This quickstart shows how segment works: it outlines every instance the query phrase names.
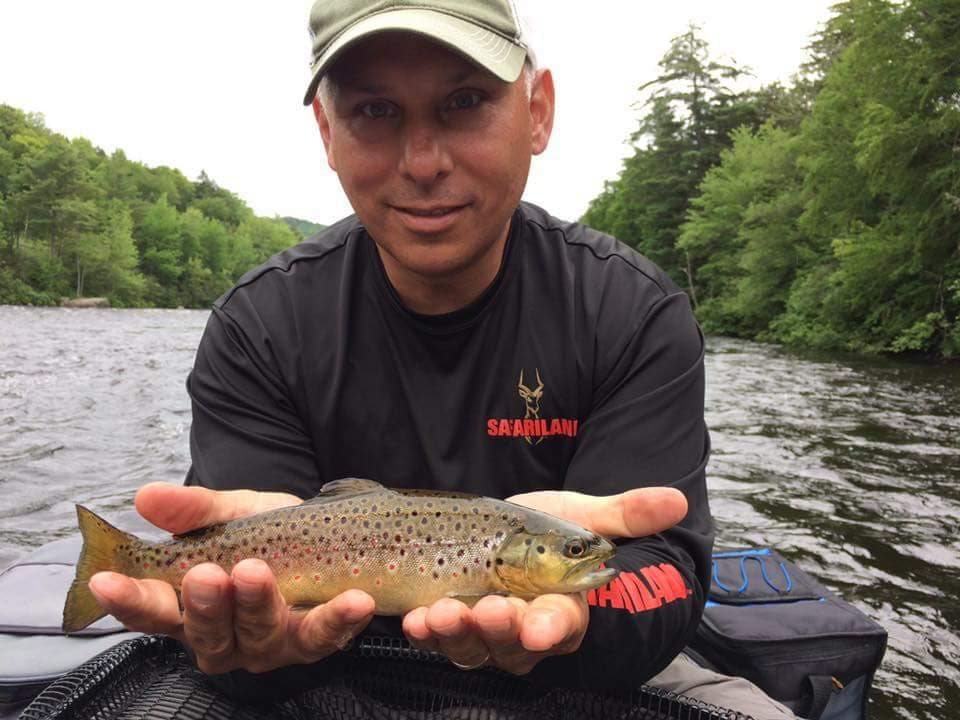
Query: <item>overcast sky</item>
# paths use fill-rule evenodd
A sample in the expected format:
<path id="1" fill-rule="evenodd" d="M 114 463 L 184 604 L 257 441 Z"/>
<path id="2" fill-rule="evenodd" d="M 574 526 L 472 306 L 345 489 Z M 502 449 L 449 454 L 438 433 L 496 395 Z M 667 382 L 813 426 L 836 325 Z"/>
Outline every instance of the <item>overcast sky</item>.
<path id="1" fill-rule="evenodd" d="M 202 169 L 219 184 L 235 192 L 262 215 L 291 215 L 329 224 L 351 211 L 333 173 L 327 168 L 312 113 L 300 104 L 309 76 L 308 0 L 17 0 L 0 0 L 0 102 L 44 115 L 48 127 L 69 137 L 84 136 L 108 152 L 122 148 L 129 158 L 151 165 L 169 165 L 196 179 Z M 576 219 L 607 180 L 615 178 L 628 148 L 624 141 L 637 124 L 636 87 L 658 74 L 657 64 L 673 37 L 684 32 L 690 20 L 700 25 L 716 59 L 732 59 L 753 69 L 756 84 L 789 79 L 805 57 L 805 46 L 827 17 L 833 0 L 566 0 L 518 0 L 541 64 L 553 68 L 558 94 L 557 120 L 549 149 L 535 161 L 525 197 L 563 218 Z"/>

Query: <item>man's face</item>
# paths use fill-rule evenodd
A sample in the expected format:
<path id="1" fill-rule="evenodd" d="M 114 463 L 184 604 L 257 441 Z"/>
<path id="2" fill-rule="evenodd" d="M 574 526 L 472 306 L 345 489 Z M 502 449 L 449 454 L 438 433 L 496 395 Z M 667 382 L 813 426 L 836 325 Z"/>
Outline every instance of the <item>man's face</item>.
<path id="1" fill-rule="evenodd" d="M 392 281 L 398 272 L 427 283 L 451 282 L 481 266 L 498 267 L 510 220 L 526 183 L 532 154 L 545 150 L 552 124 L 553 98 L 550 74 L 538 73 L 529 93 L 525 76 L 510 85 L 444 47 L 411 34 L 391 33 L 372 37 L 352 48 L 337 62 L 327 82 L 323 105 L 314 103 L 330 166 L 335 170 L 356 213 L 378 245 Z"/>

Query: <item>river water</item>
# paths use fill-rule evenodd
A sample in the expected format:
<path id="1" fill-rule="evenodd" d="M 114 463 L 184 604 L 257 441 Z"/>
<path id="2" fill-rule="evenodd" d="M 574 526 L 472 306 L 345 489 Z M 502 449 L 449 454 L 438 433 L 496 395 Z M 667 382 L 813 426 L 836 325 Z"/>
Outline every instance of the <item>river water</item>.
<path id="1" fill-rule="evenodd" d="M 708 479 L 720 538 L 728 544 L 774 545 L 887 628 L 891 638 L 872 696 L 872 717 L 880 719 L 954 720 L 960 712 L 960 369 L 845 357 L 800 355 L 767 345 L 711 337 L 707 357 L 707 418 L 715 445 Z M 79 310 L 0 307 L 0 568 L 38 545 L 76 532 L 75 501 L 113 518 L 128 513 L 135 488 L 150 480 L 181 482 L 188 465 L 189 402 L 183 385 L 208 313 L 202 311 L 142 310 Z"/>

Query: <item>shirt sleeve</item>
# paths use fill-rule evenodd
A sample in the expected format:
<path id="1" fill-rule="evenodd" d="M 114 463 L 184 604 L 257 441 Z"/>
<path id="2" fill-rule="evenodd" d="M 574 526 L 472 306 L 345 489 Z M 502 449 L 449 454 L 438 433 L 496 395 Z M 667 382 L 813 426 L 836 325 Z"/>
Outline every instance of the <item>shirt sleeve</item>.
<path id="1" fill-rule="evenodd" d="M 699 623 L 708 590 L 713 531 L 706 490 L 705 469 L 709 453 L 709 439 L 704 420 L 704 388 L 703 339 L 684 294 L 679 292 L 667 295 L 653 306 L 625 342 L 607 343 L 613 356 L 597 360 L 602 370 L 594 394 L 594 404 L 581 427 L 581 438 L 566 475 L 564 489 L 599 495 L 613 494 L 637 487 L 668 486 L 682 490 L 688 501 L 688 514 L 680 524 L 659 534 L 642 538 L 618 541 L 618 552 L 608 565 L 622 570 L 618 578 L 589 594 L 590 626 L 578 654 L 542 661 L 540 672 L 565 682 L 592 688 L 635 688 L 664 668 L 683 648 Z"/>
<path id="2" fill-rule="evenodd" d="M 268 333 L 262 324 L 252 321 L 239 325 L 223 307 L 214 307 L 198 348 L 194 367 L 187 380 L 187 388 L 192 404 L 190 443 L 192 463 L 186 479 L 187 485 L 200 485 L 215 489 L 265 489 L 288 492 L 308 498 L 317 492 L 318 478 L 314 449 L 290 394 Z"/>

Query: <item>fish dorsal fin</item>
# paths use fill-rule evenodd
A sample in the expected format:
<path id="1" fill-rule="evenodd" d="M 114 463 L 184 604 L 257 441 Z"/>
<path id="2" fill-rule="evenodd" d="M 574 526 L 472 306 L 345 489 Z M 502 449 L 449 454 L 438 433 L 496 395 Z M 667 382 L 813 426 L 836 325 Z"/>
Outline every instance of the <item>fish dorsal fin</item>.
<path id="1" fill-rule="evenodd" d="M 304 504 L 313 503 L 321 503 L 349 496 L 385 490 L 384 486 L 372 480 L 356 478 L 342 478 L 325 483 L 322 487 L 319 494 L 311 499 L 307 500 Z"/>

